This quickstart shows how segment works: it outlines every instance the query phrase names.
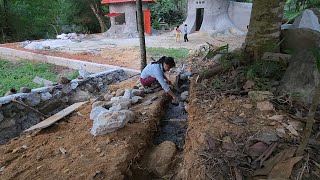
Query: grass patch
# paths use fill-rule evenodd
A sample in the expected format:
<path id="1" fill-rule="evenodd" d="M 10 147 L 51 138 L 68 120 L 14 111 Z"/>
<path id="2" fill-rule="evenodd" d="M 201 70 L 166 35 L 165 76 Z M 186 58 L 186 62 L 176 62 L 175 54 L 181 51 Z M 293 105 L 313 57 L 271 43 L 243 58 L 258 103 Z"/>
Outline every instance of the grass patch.
<path id="1" fill-rule="evenodd" d="M 33 63 L 25 61 L 9 62 L 11 61 L 1 60 L 0 58 L 0 96 L 2 96 L 8 91 L 12 88 L 14 88 L 18 90 L 22 87 L 36 88 L 41 87 L 43 86 L 32 82 L 33 79 L 37 76 L 54 82 L 55 81 L 57 80 L 57 73 L 54 73 L 55 66 L 53 65 L 42 63 Z M 74 71 L 73 73 L 66 75 L 66 77 L 71 78 L 77 77 L 77 71 Z"/>
<path id="2" fill-rule="evenodd" d="M 189 50 L 185 48 L 157 48 L 149 47 L 151 48 L 147 48 L 147 52 L 149 56 L 153 57 L 156 60 L 163 56 L 173 57 L 176 61 L 183 60 L 181 59 L 186 59 L 188 56 Z"/>

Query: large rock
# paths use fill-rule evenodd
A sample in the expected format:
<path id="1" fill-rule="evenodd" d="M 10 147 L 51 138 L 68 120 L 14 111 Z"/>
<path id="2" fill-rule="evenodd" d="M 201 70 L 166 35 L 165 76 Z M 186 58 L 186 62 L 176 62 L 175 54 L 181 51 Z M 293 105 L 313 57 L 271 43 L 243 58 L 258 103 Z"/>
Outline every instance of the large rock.
<path id="1" fill-rule="evenodd" d="M 70 100 L 71 105 L 72 104 L 74 103 L 86 101 L 90 99 L 90 97 L 89 93 L 81 90 L 77 90 L 73 95 Z"/>
<path id="2" fill-rule="evenodd" d="M 164 176 L 169 169 L 172 162 L 175 156 L 177 151 L 176 147 L 174 143 L 170 141 L 164 141 L 164 142 L 155 147 L 151 152 L 148 158 L 147 163 L 148 169 L 152 170 L 158 177 L 160 177 Z"/>
<path id="3" fill-rule="evenodd" d="M 94 108 L 93 108 L 90 114 L 90 119 L 93 120 L 97 118 L 100 113 L 109 112 L 111 112 L 107 109 L 102 107 L 102 106 L 98 106 Z"/>
<path id="4" fill-rule="evenodd" d="M 285 73 L 278 88 L 278 92 L 281 93 L 292 94 L 296 94 L 299 96 L 295 96 L 298 100 L 303 102 L 307 104 L 311 104 L 312 100 L 315 90 L 315 86 L 320 83 L 320 75 L 316 67 L 315 61 L 315 57 L 314 57 L 312 52 L 306 50 L 301 52 L 300 52 L 290 60 L 290 64 Z"/>
<path id="5" fill-rule="evenodd" d="M 145 94 L 144 94 L 143 90 L 135 89 L 134 90 L 133 88 L 132 93 L 133 96 L 137 96 L 144 97 Z"/>
<path id="6" fill-rule="evenodd" d="M 303 28 L 305 29 L 300 28 L 302 29 L 291 29 L 285 30 L 281 32 L 281 39 L 283 39 L 283 41 L 281 44 L 281 52 L 286 53 L 301 52 L 299 51 L 305 50 L 309 50 L 318 47 L 320 47 L 320 32 L 314 30 L 308 29 Z"/>
<path id="7" fill-rule="evenodd" d="M 320 23 L 320 11 L 316 8 L 312 8 L 309 10 L 312 10 L 314 14 L 318 17 L 319 25 Z"/>
<path id="8" fill-rule="evenodd" d="M 95 136 L 102 135 L 109 133 L 110 133 L 124 127 L 128 122 L 134 120 L 134 114 L 132 111 L 126 110 L 121 110 L 123 111 L 111 112 L 103 112 L 101 113 L 94 119 L 93 126 L 90 132 L 91 132 L 91 134 Z"/>
<path id="9" fill-rule="evenodd" d="M 295 29 L 300 28 L 306 28 L 314 30 L 320 32 L 320 26 L 318 18 L 314 13 L 312 10 L 306 9 L 308 10 L 304 10 L 295 20 L 291 28 Z"/>

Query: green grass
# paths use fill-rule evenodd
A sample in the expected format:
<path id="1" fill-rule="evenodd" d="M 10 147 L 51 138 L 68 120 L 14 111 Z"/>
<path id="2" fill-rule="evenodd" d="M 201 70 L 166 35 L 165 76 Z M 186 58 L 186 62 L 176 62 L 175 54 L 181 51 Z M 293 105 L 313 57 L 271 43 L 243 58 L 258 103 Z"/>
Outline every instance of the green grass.
<path id="1" fill-rule="evenodd" d="M 155 61 L 156 60 L 163 56 L 173 57 L 176 61 L 182 60 L 187 58 L 188 56 L 189 50 L 185 48 L 155 48 L 152 47 L 148 48 L 147 49 L 148 56 L 155 58 Z"/>
<path id="2" fill-rule="evenodd" d="M 14 88 L 18 90 L 22 87 L 36 88 L 41 87 L 43 86 L 32 82 L 33 79 L 37 76 L 54 82 L 57 78 L 57 74 L 54 73 L 54 66 L 49 64 L 41 63 L 33 63 L 25 61 L 10 62 L 5 60 L 0 60 L 0 96 L 2 96 L 8 91 L 12 88 Z M 67 75 L 68 78 L 72 78 L 77 77 L 77 72 Z"/>

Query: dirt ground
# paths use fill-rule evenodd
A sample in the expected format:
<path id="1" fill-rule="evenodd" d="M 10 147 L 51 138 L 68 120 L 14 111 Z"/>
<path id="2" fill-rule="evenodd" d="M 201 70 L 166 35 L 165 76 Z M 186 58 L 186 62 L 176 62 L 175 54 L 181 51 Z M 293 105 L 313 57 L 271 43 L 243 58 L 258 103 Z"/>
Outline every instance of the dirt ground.
<path id="1" fill-rule="evenodd" d="M 261 169 L 269 163 L 275 161 L 273 158 L 280 152 L 292 148 L 297 148 L 302 136 L 302 129 L 297 131 L 298 135 L 293 134 L 284 127 L 291 123 L 298 124 L 303 128 L 305 124 L 293 117 L 287 112 L 281 110 L 274 103 L 274 110 L 267 112 L 260 111 L 257 107 L 257 102 L 248 98 L 248 95 L 242 95 L 236 94 L 240 91 L 233 92 L 231 88 L 219 94 L 213 85 L 213 78 L 197 82 L 197 78 L 195 76 L 191 81 L 188 113 L 188 127 L 185 141 L 183 166 L 178 173 L 176 179 L 190 180 L 199 179 L 266 179 L 266 176 L 259 176 L 253 177 L 255 170 Z M 276 170 L 278 174 L 289 171 L 290 179 L 296 179 L 299 175 L 303 179 L 318 179 L 320 172 L 320 168 L 309 162 L 309 158 L 319 163 L 320 159 L 317 148 L 320 143 L 316 143 L 308 149 L 308 154 L 293 169 L 292 173 L 288 162 Z M 269 162 L 260 167 L 255 166 L 253 162 L 258 156 L 254 158 L 250 155 L 249 147 L 257 142 L 254 138 L 264 133 L 272 133 L 278 136 L 274 151 L 270 152 Z M 242 78 L 239 74 L 234 74 L 235 70 L 218 75 L 230 78 L 233 76 Z M 276 115 L 282 115 L 283 119 L 273 120 L 268 118 Z M 300 174 L 305 165 L 313 170 L 305 171 L 303 175 Z M 233 123 L 232 119 L 240 119 L 243 124 Z M 225 141 L 224 137 L 230 137 L 230 145 Z M 199 65 L 200 60 L 193 60 L 193 64 Z M 199 71 L 198 66 L 195 70 L 192 66 L 193 73 Z M 279 133 L 278 129 L 283 129 L 285 133 Z M 312 137 L 317 139 L 313 141 L 320 141 L 316 135 Z M 247 80 L 243 79 L 244 83 L 240 87 L 240 90 Z"/>
<path id="2" fill-rule="evenodd" d="M 64 46 L 55 49 L 35 50 L 26 49 L 21 47 L 21 43 L 16 43 L 0 44 L 0 47 L 5 47 L 10 48 L 47 55 L 67 58 L 103 64 L 107 64 L 135 69 L 139 69 L 140 61 L 139 39 L 136 38 L 132 39 L 108 39 L 99 34 L 95 34 L 90 36 L 82 42 Z M 156 36 L 146 36 L 146 46 L 149 47 L 178 48 L 194 49 L 197 45 L 208 42 L 216 46 L 221 46 L 229 44 L 231 50 L 241 47 L 241 44 L 245 41 L 245 36 L 238 37 L 233 35 L 221 36 L 213 38 L 205 33 L 198 32 L 189 35 L 189 42 L 175 42 L 175 37 L 174 33 L 171 32 Z"/>
<path id="3" fill-rule="evenodd" d="M 157 130 L 157 125 L 161 117 L 162 109 L 167 97 L 162 95 L 162 91 L 145 97 L 144 101 L 154 96 L 160 97 L 147 107 L 140 104 L 131 108 L 136 115 L 135 123 L 129 123 L 123 128 L 115 132 L 102 136 L 94 137 L 89 133 L 93 123 L 89 118 L 91 110 L 91 103 L 77 111 L 52 126 L 42 130 L 38 133 L 28 134 L 12 140 L 7 144 L 0 146 L 0 162 L 1 168 L 0 175 L 0 179 L 124 179 L 128 174 L 130 177 L 130 164 L 134 159 L 139 157 L 150 145 L 153 132 Z M 113 86 L 114 90 L 118 88 L 128 88 L 133 86 L 137 79 L 130 79 L 118 85 Z M 62 153 L 65 149 L 66 153 Z"/>

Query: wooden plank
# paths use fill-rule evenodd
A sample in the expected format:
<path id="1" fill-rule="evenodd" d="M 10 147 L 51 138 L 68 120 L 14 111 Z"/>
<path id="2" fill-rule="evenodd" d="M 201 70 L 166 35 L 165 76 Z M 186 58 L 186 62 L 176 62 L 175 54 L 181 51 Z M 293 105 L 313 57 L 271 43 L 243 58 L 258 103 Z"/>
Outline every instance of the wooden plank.
<path id="1" fill-rule="evenodd" d="M 66 108 L 50 117 L 39 123 L 35 125 L 24 131 L 25 132 L 29 132 L 38 129 L 42 129 L 50 126 L 64 117 L 70 114 L 74 111 L 79 108 L 83 105 L 87 103 L 88 101 L 84 102 L 82 102 L 76 103 Z"/>

